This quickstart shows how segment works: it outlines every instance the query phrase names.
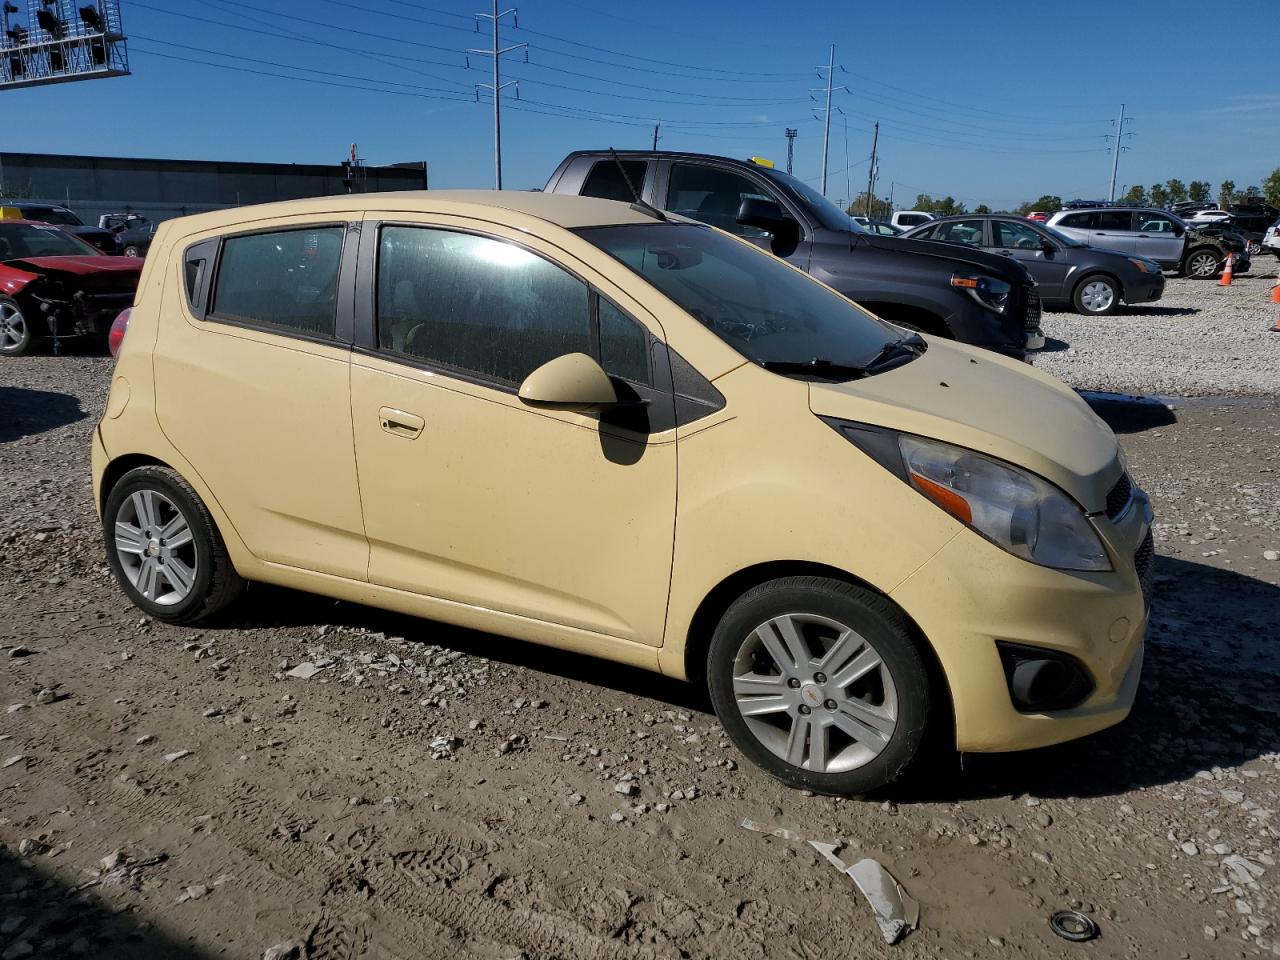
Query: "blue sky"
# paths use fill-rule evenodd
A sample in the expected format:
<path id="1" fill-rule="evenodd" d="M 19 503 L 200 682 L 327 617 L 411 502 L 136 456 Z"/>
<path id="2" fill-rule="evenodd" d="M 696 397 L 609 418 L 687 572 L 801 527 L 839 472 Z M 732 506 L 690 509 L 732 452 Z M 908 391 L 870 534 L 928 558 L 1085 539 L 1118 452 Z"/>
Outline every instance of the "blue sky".
<path id="1" fill-rule="evenodd" d="M 1075 0 L 847 2 L 798 4 L 711 0 L 594 3 L 589 0 L 524 0 L 516 27 L 504 20 L 503 44 L 528 42 L 528 64 L 519 50 L 504 58 L 504 80 L 520 78 L 519 100 L 504 92 L 504 186 L 538 188 L 571 148 L 649 146 L 654 119 L 663 121 L 661 147 L 785 160 L 784 128 L 797 127 L 795 173 L 818 183 L 822 126 L 809 90 L 824 83 L 815 69 L 835 42 L 838 90 L 832 119 L 828 195 L 839 200 L 866 188 L 872 122 L 881 121 L 879 193 L 909 200 L 921 191 L 1004 207 L 1051 192 L 1067 198 L 1105 196 L 1111 168 L 1106 139 L 1122 100 L 1133 119 L 1120 163 L 1119 184 L 1232 179 L 1242 189 L 1280 165 L 1280 80 L 1275 80 L 1276 0 L 1236 0 L 1222 23 L 1200 3 Z M 3 150 L 178 158 L 337 163 L 354 140 L 368 163 L 428 160 L 433 188 L 493 186 L 492 105 L 476 101 L 474 84 L 489 81 L 487 58 L 473 56 L 468 71 L 463 50 L 489 44 L 470 16 L 487 4 L 441 0 L 120 0 L 134 73 L 132 77 L 4 92 L 7 123 Z M 1223 51 L 1200 64 L 1197 50 Z"/>

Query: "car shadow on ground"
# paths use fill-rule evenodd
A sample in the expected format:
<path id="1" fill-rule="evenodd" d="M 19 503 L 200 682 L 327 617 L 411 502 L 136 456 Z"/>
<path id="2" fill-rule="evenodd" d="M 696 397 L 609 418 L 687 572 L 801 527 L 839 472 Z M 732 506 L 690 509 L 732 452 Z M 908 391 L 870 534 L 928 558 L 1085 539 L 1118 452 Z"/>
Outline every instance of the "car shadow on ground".
<path id="1" fill-rule="evenodd" d="M 1124 307 L 1123 314 L 1127 316 L 1153 317 L 1166 317 L 1170 318 L 1194 315 L 1200 312 L 1200 308 L 1184 307 L 1172 307 L 1138 304 Z"/>
<path id="2" fill-rule="evenodd" d="M 900 803 L 940 802 L 1024 794 L 1046 797 L 1109 796 L 1138 788 L 1179 782 L 1216 767 L 1232 767 L 1280 749 L 1280 650 L 1267 642 L 1280 601 L 1280 587 L 1237 572 L 1162 556 L 1157 561 L 1157 595 L 1148 632 L 1143 682 L 1132 714 L 1123 724 L 1076 742 L 1024 753 L 957 756 L 944 750 L 921 766 L 916 775 L 885 793 Z M 329 625 L 359 627 L 430 644 L 706 714 L 712 712 L 706 693 L 697 687 L 650 672 L 516 640 L 277 588 L 256 586 L 217 627 L 246 628 Z M 1214 669 L 1212 682 L 1206 682 L 1205 671 L 1215 664 L 1230 669 Z M 351 645 L 348 639 L 329 643 Z"/>
<path id="3" fill-rule="evenodd" d="M 1059 353 L 1070 349 L 1070 343 L 1053 337 L 1046 337 L 1044 346 L 1036 353 Z"/>
<path id="4" fill-rule="evenodd" d="M 1080 391 L 1081 396 L 1091 408 L 1116 434 L 1129 434 L 1172 425 L 1177 422 L 1176 414 L 1165 402 L 1147 397 L 1085 391 Z"/>
<path id="5" fill-rule="evenodd" d="M 0 847 L 0 889 L 6 891 L 4 913 L 20 922 L 15 931 L 0 936 L 7 957 L 59 958 L 81 956 L 102 960 L 207 960 L 223 954 L 207 951 L 186 940 L 180 941 L 139 919 L 132 911 L 115 908 L 95 897 L 92 889 L 78 890 L 38 861 L 29 866 Z M 132 882 L 128 871 L 123 871 L 123 882 Z M 34 953 L 16 946 L 22 943 L 28 944 Z"/>
<path id="6" fill-rule="evenodd" d="M 43 432 L 81 420 L 86 416 L 80 405 L 79 400 L 68 394 L 55 392 L 14 387 L 0 386 L 0 444 Z"/>
<path id="7" fill-rule="evenodd" d="M 1280 652 L 1271 641 L 1275 610 L 1280 609 L 1280 587 L 1237 572 L 1174 558 L 1157 558 L 1157 588 L 1147 640 L 1142 682 L 1132 715 L 1116 727 L 1065 745 L 1013 754 L 966 755 L 960 769 L 911 786 L 901 801 L 949 801 L 997 796 L 1083 797 L 1119 795 L 1134 789 L 1184 781 L 1216 767 L 1229 768 L 1280 750 Z"/>

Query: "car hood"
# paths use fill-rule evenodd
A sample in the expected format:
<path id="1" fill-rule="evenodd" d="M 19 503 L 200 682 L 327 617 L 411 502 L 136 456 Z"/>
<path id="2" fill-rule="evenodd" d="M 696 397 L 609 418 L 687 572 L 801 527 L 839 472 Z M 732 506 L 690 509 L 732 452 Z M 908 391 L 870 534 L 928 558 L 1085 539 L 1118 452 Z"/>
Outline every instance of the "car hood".
<path id="1" fill-rule="evenodd" d="M 7 266 L 38 273 L 58 273 L 80 275 L 111 273 L 140 275 L 142 267 L 136 259 L 107 256 L 85 255 L 70 256 L 40 257 L 13 259 L 4 261 Z"/>
<path id="2" fill-rule="evenodd" d="M 867 234 L 856 234 L 859 241 L 873 248 L 894 252 L 929 256 L 954 263 L 960 269 L 978 271 L 1006 282 L 1027 284 L 1032 282 L 1030 275 L 1022 265 L 1015 260 L 957 244 L 928 240 Z"/>
<path id="3" fill-rule="evenodd" d="M 918 359 L 884 373 L 845 383 L 810 383 L 810 406 L 815 414 L 883 427 L 959 445 L 1016 464 L 1058 485 L 1091 513 L 1105 509 L 1107 494 L 1124 469 L 1114 433 L 1075 392 L 1059 381 L 1027 365 L 974 348 L 928 337 L 929 347 Z"/>

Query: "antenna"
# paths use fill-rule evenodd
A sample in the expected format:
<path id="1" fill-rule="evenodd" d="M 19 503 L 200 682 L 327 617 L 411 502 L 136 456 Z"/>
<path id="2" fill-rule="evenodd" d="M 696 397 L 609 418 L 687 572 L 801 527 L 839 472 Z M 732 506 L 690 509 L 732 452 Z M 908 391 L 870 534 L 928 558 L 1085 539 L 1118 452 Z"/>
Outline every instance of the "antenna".
<path id="1" fill-rule="evenodd" d="M 632 180 L 614 148 L 610 146 L 609 151 L 610 155 L 616 164 L 634 198 L 634 202 L 630 205 L 630 209 L 652 216 L 657 219 L 664 222 L 668 219 L 664 213 L 643 200 L 639 191 Z"/>

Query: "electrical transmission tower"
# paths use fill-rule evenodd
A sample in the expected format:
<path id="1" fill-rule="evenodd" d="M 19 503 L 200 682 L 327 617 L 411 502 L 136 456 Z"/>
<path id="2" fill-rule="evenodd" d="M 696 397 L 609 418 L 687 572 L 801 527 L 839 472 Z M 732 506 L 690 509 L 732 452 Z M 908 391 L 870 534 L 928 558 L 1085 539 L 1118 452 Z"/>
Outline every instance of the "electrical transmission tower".
<path id="1" fill-rule="evenodd" d="M 785 136 L 787 140 L 787 161 L 786 172 L 792 174 L 794 141 L 798 134 L 798 130 L 794 128 L 786 128 L 785 132 Z"/>
<path id="2" fill-rule="evenodd" d="M 487 56 L 492 58 L 492 84 L 476 84 L 476 97 L 478 102 L 481 90 L 490 90 L 493 100 L 495 157 L 495 179 L 496 189 L 502 190 L 501 112 L 500 107 L 501 91 L 508 86 L 515 86 L 519 95 L 519 80 L 514 80 L 503 83 L 500 79 L 500 62 L 503 55 L 518 49 L 524 49 L 526 64 L 528 60 L 528 43 L 520 43 L 501 48 L 499 41 L 500 22 L 507 16 L 511 14 L 513 25 L 518 27 L 518 13 L 516 8 L 499 11 L 497 0 L 493 0 L 492 13 L 475 13 L 477 33 L 483 20 L 491 21 L 492 28 L 492 45 L 490 49 L 467 49 L 467 55 Z M 469 69 L 469 58 L 466 63 Z"/>
<path id="3" fill-rule="evenodd" d="M 1116 123 L 1115 141 L 1113 151 L 1113 163 L 1110 182 L 1109 202 L 1114 202 L 1115 197 L 1119 158 L 1121 151 L 1128 148 L 1122 146 L 1122 138 L 1135 136 L 1133 134 L 1124 132 L 1125 123 L 1131 123 L 1134 118 L 1125 116 L 1125 104 L 1121 103 L 1119 119 Z"/>
<path id="4" fill-rule="evenodd" d="M 825 196 L 827 190 L 830 123 L 832 107 L 832 95 L 837 90 L 849 91 L 846 86 L 833 86 L 834 71 L 836 67 L 834 60 L 835 43 L 830 45 L 828 65 L 818 65 L 819 77 L 825 69 L 826 88 L 811 88 L 810 94 L 819 93 L 825 93 L 825 105 L 821 119 L 824 123 L 821 174 L 821 189 Z M 844 67 L 838 68 L 844 73 Z"/>

